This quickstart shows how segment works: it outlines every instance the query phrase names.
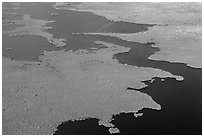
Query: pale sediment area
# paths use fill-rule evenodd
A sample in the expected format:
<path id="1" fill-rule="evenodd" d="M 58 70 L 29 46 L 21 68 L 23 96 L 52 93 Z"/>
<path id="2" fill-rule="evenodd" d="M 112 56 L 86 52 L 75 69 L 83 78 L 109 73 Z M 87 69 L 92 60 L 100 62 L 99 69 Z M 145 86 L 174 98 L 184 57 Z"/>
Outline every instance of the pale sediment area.
<path id="1" fill-rule="evenodd" d="M 146 43 L 151 42 L 155 43 L 151 47 L 156 47 L 160 49 L 159 51 L 149 57 L 148 59 L 153 60 L 163 60 L 174 63 L 184 63 L 191 67 L 196 68 L 201 68 L 202 66 L 202 52 L 201 48 L 202 44 L 202 37 L 201 35 L 202 33 L 200 28 L 196 26 L 191 28 L 183 27 L 159 26 L 155 26 L 150 28 L 148 29 L 150 30 L 143 32 L 133 33 L 129 34 L 115 33 L 83 33 L 86 35 L 99 35 L 117 37 L 123 40 L 130 41 L 128 42 L 133 42 Z"/>
<path id="2" fill-rule="evenodd" d="M 52 134 L 57 130 L 57 126 L 65 121 L 70 121 L 83 120 L 93 118 L 99 120 L 98 124 L 109 128 L 109 133 L 120 133 L 120 128 L 113 124 L 114 116 L 123 113 L 133 113 L 136 119 L 142 117 L 143 113 L 137 113 L 144 108 L 159 110 L 163 107 L 148 94 L 140 92 L 148 86 L 144 81 L 149 81 L 153 84 L 156 82 L 155 77 L 165 79 L 164 84 L 167 78 L 171 78 L 177 81 L 185 81 L 185 77 L 156 68 L 136 66 L 125 64 L 121 64 L 118 60 L 113 59 L 114 55 L 122 53 L 129 52 L 130 48 L 117 45 L 101 41 L 97 41 L 94 43 L 106 48 L 87 50 L 66 50 L 46 52 L 39 58 L 40 62 L 13 61 L 3 57 L 2 66 L 2 134 Z M 123 21 L 136 23 L 155 24 L 159 24 L 148 29 L 148 31 L 130 34 L 108 33 L 83 33 L 89 35 L 97 35 L 114 36 L 126 41 L 146 43 L 151 42 L 156 44 L 151 45 L 157 47 L 161 50 L 150 56 L 148 60 L 160 60 L 185 63 L 192 67 L 201 68 L 201 59 L 202 55 L 201 48 L 201 34 L 200 15 L 196 14 L 200 12 L 200 5 L 196 3 L 191 6 L 185 3 L 173 4 L 167 4 L 168 6 L 162 4 L 128 3 L 123 4 L 119 3 L 80 3 L 76 4 L 66 3 L 55 4 L 56 9 L 64 9 L 88 12 L 92 12 L 98 15 L 103 16 L 110 20 L 117 21 Z M 56 47 L 62 47 L 66 45 L 66 40 L 63 38 L 54 38 L 53 34 L 46 31 L 53 27 L 46 25 L 54 21 L 34 19 L 29 15 L 25 15 L 22 20 L 10 20 L 16 24 L 25 25 L 14 30 L 4 31 L 2 32 L 11 36 L 20 36 L 29 35 L 40 36 L 45 38 Z M 165 15 L 169 20 L 164 19 Z M 186 16 L 182 15 L 187 12 Z"/>
<path id="3" fill-rule="evenodd" d="M 113 55 L 120 52 L 125 52 L 130 49 L 108 43 L 101 42 L 106 48 L 91 52 L 86 50 L 79 50 L 74 52 L 70 51 L 64 52 L 66 51 L 45 52 L 43 57 L 41 55 L 41 63 L 36 62 L 32 63 L 28 62 L 12 61 L 3 57 L 3 94 L 3 134 L 53 134 L 56 129 L 57 125 L 64 121 L 88 118 L 96 118 L 100 120 L 98 125 L 103 125 L 111 128 L 115 126 L 111 124 L 112 116 L 121 113 L 136 112 L 144 108 L 161 109 L 160 105 L 153 101 L 149 95 L 136 91 L 128 90 L 127 87 L 141 88 L 147 86 L 141 81 L 146 80 L 150 80 L 154 77 L 174 77 L 179 79 L 180 77 L 158 69 L 146 68 L 119 64 L 117 60 L 112 59 Z"/>
<path id="4" fill-rule="evenodd" d="M 120 133 L 119 129 L 117 128 L 110 128 L 109 131 L 111 134 Z"/>
<path id="5" fill-rule="evenodd" d="M 154 42 L 156 46 L 161 50 L 148 58 L 154 60 L 162 60 L 172 62 L 176 62 L 185 63 L 189 66 L 196 68 L 201 68 L 202 64 L 202 53 L 201 49 L 202 45 L 202 28 L 201 15 L 202 8 L 201 3 L 80 3 L 76 4 L 70 4 L 62 6 L 62 3 L 58 8 L 58 4 L 54 6 L 59 9 L 74 10 L 84 12 L 91 12 L 97 15 L 105 17 L 109 20 L 118 21 L 124 21 L 133 23 L 152 24 L 157 24 L 157 26 L 151 27 L 148 31 L 131 34 L 98 33 L 98 35 L 116 36 L 124 40 L 145 43 L 150 42 Z"/>
<path id="6" fill-rule="evenodd" d="M 17 27 L 13 30 L 5 31 L 3 31 L 3 34 L 8 34 L 10 36 L 17 36 L 30 35 L 39 36 L 43 37 L 47 39 L 49 43 L 53 44 L 56 47 L 62 47 L 66 46 L 66 39 L 62 38 L 54 38 L 54 35 L 48 32 L 45 31 L 53 28 L 52 27 L 47 25 L 49 23 L 55 22 L 53 21 L 43 20 L 35 19 L 31 18 L 31 15 L 24 15 L 23 19 L 21 20 L 11 20 L 8 22 L 12 22 L 18 25 L 18 24 L 22 25 L 21 24 L 25 25 L 22 27 Z"/>

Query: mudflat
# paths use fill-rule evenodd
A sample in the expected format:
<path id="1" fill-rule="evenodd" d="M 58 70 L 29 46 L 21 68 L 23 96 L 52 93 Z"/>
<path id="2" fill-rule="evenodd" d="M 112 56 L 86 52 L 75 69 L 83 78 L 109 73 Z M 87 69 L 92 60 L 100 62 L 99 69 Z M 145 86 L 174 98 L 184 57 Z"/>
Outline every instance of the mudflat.
<path id="1" fill-rule="evenodd" d="M 150 95 L 139 91 L 147 86 L 144 81 L 150 80 L 153 84 L 155 77 L 164 78 L 172 78 L 176 81 L 182 81 L 186 79 L 179 75 L 175 75 L 163 70 L 149 67 L 141 67 L 124 64 L 120 64 L 118 60 L 112 58 L 115 54 L 129 52 L 130 48 L 103 41 L 95 41 L 95 44 L 104 48 L 92 48 L 92 50 L 80 49 L 73 51 L 72 50 L 46 51 L 39 57 L 39 61 L 21 61 L 13 60 L 3 57 L 2 62 L 2 134 L 52 134 L 57 130 L 57 126 L 65 121 L 73 120 L 81 120 L 91 118 L 99 119 L 98 124 L 109 128 L 109 133 L 119 133 L 120 129 L 112 123 L 114 115 L 122 113 L 134 113 L 135 118 L 144 116 L 137 112 L 144 108 L 161 110 L 162 106 L 156 102 Z M 79 3 L 75 4 L 63 3 L 58 3 L 53 6 L 58 10 L 73 10 L 77 12 L 91 12 L 113 21 L 122 21 L 134 23 L 157 24 L 146 31 L 130 34 L 97 32 L 89 33 L 78 33 L 89 35 L 101 35 L 116 37 L 128 41 L 145 43 L 152 42 L 156 44 L 151 45 L 161 49 L 149 57 L 150 60 L 164 60 L 164 61 L 185 63 L 189 66 L 197 68 L 201 68 L 201 62 L 202 58 L 201 45 L 201 3 L 171 3 L 173 4 L 165 3 L 150 3 Z M 52 24 L 55 20 L 34 19 L 30 14 L 24 14 L 21 20 L 12 20 L 19 25 L 24 25 L 14 29 L 2 32 L 5 34 L 13 37 L 17 36 L 30 35 L 38 37 L 42 37 L 56 47 L 61 47 L 65 46 L 66 39 L 62 38 L 56 38 L 49 30 L 53 28 L 46 24 Z M 20 5 L 14 5 L 16 10 Z"/>
<path id="2" fill-rule="evenodd" d="M 55 6 L 62 9 L 82 11 L 87 12 L 91 12 L 97 15 L 105 17 L 110 20 L 117 21 L 122 21 L 134 23 L 153 24 L 158 24 L 148 29 L 148 31 L 131 34 L 105 33 L 96 33 L 99 35 L 103 35 L 116 36 L 124 40 L 145 43 L 150 42 L 154 42 L 156 46 L 160 48 L 160 51 L 149 57 L 149 59 L 156 60 L 163 60 L 171 62 L 180 62 L 185 63 L 190 66 L 196 68 L 202 68 L 202 49 L 201 51 L 202 43 L 202 4 L 197 2 L 198 3 L 175 3 L 170 3 L 83 3 L 77 4 L 73 6 L 70 6 L 58 7 L 58 5 Z"/>
<path id="3" fill-rule="evenodd" d="M 182 77 L 173 75 L 169 73 L 158 69 L 146 68 L 119 64 L 116 60 L 112 59 L 112 56 L 117 53 L 127 51 L 130 49 L 108 43 L 98 41 L 97 43 L 100 43 L 107 47 L 107 48 L 91 52 L 86 50 L 72 51 L 64 51 L 46 52 L 41 58 L 42 63 L 18 62 L 3 58 L 3 134 L 51 134 L 56 130 L 56 126 L 63 121 L 90 118 L 95 118 L 100 119 L 99 125 L 110 127 L 110 131 L 120 131 L 118 130 L 113 130 L 114 125 L 110 123 L 112 120 L 112 116 L 124 112 L 136 112 L 142 108 L 161 109 L 160 105 L 153 101 L 149 95 L 140 92 L 128 90 L 127 87 L 141 88 L 147 86 L 140 81 L 145 80 L 150 80 L 154 77 L 174 77 L 179 80 L 182 80 Z"/>

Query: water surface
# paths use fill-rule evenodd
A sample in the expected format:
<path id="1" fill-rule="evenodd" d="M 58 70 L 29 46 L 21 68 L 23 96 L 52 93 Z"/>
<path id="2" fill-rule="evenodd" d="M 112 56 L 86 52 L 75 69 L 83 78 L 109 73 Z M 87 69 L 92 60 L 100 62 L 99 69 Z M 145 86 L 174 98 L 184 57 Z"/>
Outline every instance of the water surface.
<path id="1" fill-rule="evenodd" d="M 158 61 L 150 60 L 147 58 L 159 50 L 160 49 L 150 46 L 155 43 L 145 43 L 129 42 L 113 37 L 106 36 L 76 35 L 72 33 L 97 32 L 106 32 L 129 33 L 133 33 L 147 30 L 147 29 L 153 25 L 141 24 L 136 24 L 124 22 L 112 22 L 88 12 L 81 12 L 65 10 L 57 10 L 52 7 L 53 3 L 20 3 L 20 9 L 3 9 L 3 12 L 16 12 L 22 15 L 27 14 L 31 14 L 33 18 L 42 19 L 55 20 L 56 22 L 48 24 L 54 27 L 53 29 L 48 31 L 58 38 L 67 38 L 67 44 L 65 48 L 69 50 L 86 49 L 97 46 L 98 45 L 93 43 L 98 40 L 115 44 L 122 46 L 131 48 L 129 52 L 117 54 L 113 57 L 123 64 L 127 64 L 135 66 L 157 68 L 170 72 L 173 74 L 184 76 L 184 81 L 179 82 L 171 78 L 166 78 L 163 83 L 160 78 L 154 78 L 156 79 L 154 83 L 150 83 L 150 81 L 145 81 L 149 86 L 139 91 L 149 94 L 157 103 L 158 103 L 162 106 L 162 110 L 160 111 L 145 109 L 140 111 L 144 113 L 143 117 L 136 118 L 131 114 L 123 114 L 115 116 L 115 120 L 113 122 L 120 130 L 122 134 L 201 134 L 202 125 L 202 103 L 202 84 L 201 86 L 202 78 L 202 70 L 189 67 L 182 63 L 172 63 L 165 61 Z M 3 41 L 2 46 L 3 57 L 9 57 L 14 56 L 14 60 L 32 60 L 32 57 L 37 57 L 45 50 L 61 50 L 64 48 L 54 48 L 53 45 L 49 44 L 46 38 L 43 38 L 38 36 L 10 37 L 7 35 L 3 35 L 2 38 Z M 59 126 L 55 134 L 107 134 L 106 128 L 101 126 L 99 127 L 96 119 L 88 119 L 84 121 L 66 122 Z M 51 13 L 57 13 L 57 16 L 51 16 Z M 6 2 L 3 6 L 10 6 Z M 16 17 L 10 16 L 8 19 Z M 7 48 L 12 48 L 11 50 L 7 50 Z M 2 29 L 9 29 L 4 27 Z M 14 7 L 10 5 L 11 8 Z M 16 27 L 10 28 L 13 29 Z"/>
<path id="2" fill-rule="evenodd" d="M 46 31 L 53 34 L 57 38 L 64 38 L 67 40 L 66 47 L 68 50 L 89 49 L 97 45 L 93 43 L 97 40 L 102 39 L 105 41 L 116 43 L 120 43 L 113 41 L 118 41 L 117 38 L 108 39 L 108 37 L 101 38 L 89 36 L 86 37 L 78 35 L 74 35 L 73 33 L 100 32 L 106 32 L 129 33 L 133 33 L 142 31 L 146 31 L 150 27 L 154 25 L 140 24 L 136 24 L 124 22 L 116 22 L 108 21 L 106 18 L 94 15 L 94 14 L 86 12 L 81 12 L 66 10 L 56 10 L 52 5 L 55 3 L 20 3 L 19 9 L 15 9 L 15 13 L 18 13 L 19 16 L 3 15 L 7 18 L 3 19 L 8 21 L 12 17 L 14 17 L 10 20 L 17 20 L 16 17 L 23 17 L 19 15 L 29 14 L 33 16 L 31 17 L 35 19 L 54 20 L 54 23 L 50 23 L 48 24 L 54 28 Z M 9 39 L 9 43 L 3 43 L 3 48 L 17 47 L 16 46 L 20 49 L 9 53 L 13 53 L 13 56 L 18 56 L 23 53 L 17 51 L 24 51 L 24 49 L 19 50 L 24 47 L 27 43 L 23 46 L 18 46 L 23 44 L 22 40 L 13 37 L 5 38 L 9 36 L 4 36 L 3 39 Z M 31 53 L 34 50 L 33 54 L 30 54 L 31 56 L 21 56 L 21 58 L 15 58 L 15 60 L 30 60 L 31 57 L 32 56 L 37 56 L 45 50 L 57 50 L 54 48 L 43 46 L 34 46 L 27 52 Z M 3 30 L 11 30 L 23 25 L 12 24 L 7 26 L 3 26 Z M 10 10 L 8 9 L 3 10 L 3 12 L 13 12 L 14 9 L 12 9 L 13 5 L 10 5 L 13 3 L 5 3 L 3 6 L 12 8 Z M 36 38 L 32 38 L 39 36 L 34 36 L 29 38 L 30 43 L 36 43 Z M 57 16 L 52 16 L 51 13 L 57 13 Z M 2 55 L 8 58 L 7 52 Z M 128 43 L 123 42 L 122 44 L 127 45 Z M 18 45 L 15 43 L 19 43 Z M 32 45 L 34 44 L 29 44 Z M 59 48 L 62 49 L 64 48 Z M 37 51 L 39 52 L 34 52 Z"/>
<path id="3" fill-rule="evenodd" d="M 160 78 L 155 78 L 154 84 L 149 81 L 144 82 L 149 86 L 139 91 L 149 94 L 153 99 L 153 100 L 160 104 L 162 108 L 160 111 L 145 109 L 138 111 L 143 113 L 142 117 L 135 118 L 132 114 L 121 114 L 114 117 L 115 120 L 112 123 L 116 125 L 121 130 L 121 134 L 144 134 L 149 135 L 153 134 L 166 135 L 194 135 L 194 134 L 198 135 L 202 134 L 202 75 L 201 77 L 202 69 L 194 69 L 190 68 L 186 70 L 184 77 L 184 81 L 180 82 L 176 81 L 177 80 L 170 78 L 166 78 L 163 83 Z"/>
<path id="4" fill-rule="evenodd" d="M 77 121 L 79 120 L 65 122 L 58 126 L 58 130 L 53 134 L 55 135 L 107 135 L 109 134 L 108 130 L 109 128 L 102 126 L 98 126 L 98 122 L 99 120 L 91 118 L 92 119 L 88 119 Z"/>
<path id="5" fill-rule="evenodd" d="M 5 57 L 10 58 L 13 56 L 14 56 L 14 60 L 22 60 L 37 61 L 38 55 L 39 57 L 44 50 L 46 51 L 61 50 L 57 48 L 56 48 L 47 41 L 42 37 L 30 36 L 32 35 L 20 36 L 10 37 L 6 35 L 2 35 L 2 46 L 3 44 L 2 51 L 2 55 Z M 11 48 L 11 50 L 6 49 L 8 48 Z M 34 56 L 37 59 L 33 59 Z"/>

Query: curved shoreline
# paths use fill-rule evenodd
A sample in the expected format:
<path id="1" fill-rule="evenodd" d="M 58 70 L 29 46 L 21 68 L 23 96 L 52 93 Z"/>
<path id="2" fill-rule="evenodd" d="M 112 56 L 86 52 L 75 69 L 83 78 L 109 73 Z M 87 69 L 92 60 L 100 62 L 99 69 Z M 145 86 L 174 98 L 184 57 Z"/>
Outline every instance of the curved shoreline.
<path id="1" fill-rule="evenodd" d="M 202 66 L 202 60 L 201 62 L 202 54 L 201 50 L 202 46 L 201 31 L 202 26 L 201 21 L 201 12 L 202 10 L 201 3 L 191 3 L 193 4 L 185 3 L 157 3 L 159 4 L 151 3 L 153 4 L 145 3 L 127 3 L 123 4 L 117 3 L 89 3 L 91 4 L 83 3 L 75 4 L 74 6 L 70 5 L 66 6 L 66 3 L 59 6 L 65 6 L 57 9 L 71 10 L 75 10 L 81 12 L 90 12 L 95 14 L 106 18 L 113 21 L 125 21 L 133 23 L 146 23 L 160 24 L 160 25 L 152 27 L 146 32 L 144 32 L 133 34 L 116 34 L 110 33 L 101 35 L 112 35 L 116 36 L 125 40 L 139 42 L 143 43 L 152 42 L 156 43 L 156 46 L 160 48 L 161 51 L 151 56 L 150 59 L 155 60 L 163 60 L 172 62 L 176 62 L 187 63 L 190 67 L 201 68 Z M 131 15 L 127 18 L 126 14 Z M 163 6 L 167 7 L 164 10 Z M 194 50 L 192 53 L 192 48 Z M 184 10 L 181 12 L 180 10 Z M 166 18 L 169 17 L 170 19 Z"/>
<path id="2" fill-rule="evenodd" d="M 152 97 L 145 93 L 140 92 L 139 89 L 142 89 L 147 86 L 144 81 L 150 80 L 153 82 L 155 77 L 166 78 L 174 78 L 178 81 L 183 80 L 183 77 L 179 75 L 180 72 L 176 73 L 177 75 L 158 69 L 147 67 L 139 67 L 126 64 L 122 64 L 112 56 L 130 51 L 130 48 L 117 45 L 102 41 L 97 41 L 94 43 L 107 47 L 101 49 L 90 51 L 85 50 L 44 52 L 44 55 L 39 57 L 41 62 L 30 62 L 12 61 L 3 57 L 2 70 L 2 86 L 3 84 L 2 93 L 3 98 L 2 102 L 3 110 L 2 115 L 3 123 L 2 134 L 53 134 L 57 127 L 62 121 L 79 120 L 89 118 L 95 118 L 100 120 L 98 124 L 109 128 L 109 132 L 118 133 L 121 129 L 112 123 L 113 116 L 123 113 L 136 113 L 144 108 L 149 108 L 157 110 L 161 110 L 161 105 L 154 101 Z M 52 34 L 43 32 L 47 29 L 52 29 L 45 24 L 51 21 L 39 20 L 40 22 L 34 22 L 34 26 L 32 23 L 25 28 L 20 28 L 19 30 L 9 33 L 12 35 L 39 35 L 39 32 L 50 41 L 54 39 Z M 57 46 L 61 45 L 64 41 L 60 39 L 54 42 Z M 26 17 L 32 22 L 32 18 Z M 155 46 L 159 47 L 157 42 Z M 131 91 L 133 89 L 138 89 L 135 91 Z M 37 31 L 33 31 L 36 27 Z M 151 32 L 147 30 L 147 34 Z M 146 44 L 149 40 L 146 42 L 141 42 Z M 132 89 L 128 89 L 130 86 Z"/>
<path id="3" fill-rule="evenodd" d="M 3 34 L 8 34 L 10 36 L 18 36 L 29 35 L 40 36 L 46 38 L 48 41 L 50 43 L 56 47 L 62 47 L 66 46 L 66 39 L 62 38 L 54 38 L 54 35 L 48 32 L 45 31 L 53 28 L 52 27 L 45 25 L 48 23 L 55 22 L 53 21 L 40 20 L 31 18 L 31 15 L 24 15 L 23 19 L 21 20 L 13 20 L 10 22 L 15 22 L 13 23 L 22 25 L 20 24 L 26 25 L 23 27 L 17 27 L 13 30 L 7 31 L 3 31 Z"/>
<path id="4" fill-rule="evenodd" d="M 107 48 L 101 49 L 91 53 L 85 50 L 79 50 L 74 52 L 70 51 L 64 52 L 66 51 L 45 52 L 43 57 L 42 55 L 40 59 L 42 62 L 35 65 L 27 65 L 23 62 L 19 64 L 18 61 L 12 61 L 3 59 L 3 110 L 3 134 L 52 134 L 56 129 L 57 124 L 67 120 L 76 119 L 87 118 L 87 117 L 100 119 L 100 124 L 110 128 L 114 125 L 110 123 L 113 115 L 118 114 L 121 112 L 136 112 L 143 108 L 161 109 L 159 104 L 153 101 L 151 97 L 146 94 L 139 92 L 125 90 L 128 86 L 139 88 L 146 86 L 145 84 L 140 81 L 150 79 L 153 77 L 179 77 L 166 72 L 150 68 L 142 68 L 119 64 L 117 60 L 112 59 L 112 56 L 117 53 L 127 51 L 130 49 L 108 43 L 102 42 Z M 21 116 L 28 118 L 28 121 L 24 121 Z M 14 113 L 16 117 L 13 119 L 9 119 Z M 29 126 L 29 120 L 33 121 L 31 126 Z M 22 123 L 27 126 L 16 126 Z M 42 117 L 45 112 L 46 117 Z M 12 107 L 14 105 L 17 110 Z M 15 79 L 22 79 L 20 81 Z M 26 88 L 19 88 L 22 86 Z M 15 104 L 11 105 L 13 101 Z M 29 115 L 31 111 L 33 114 Z M 39 125 L 42 128 L 38 128 Z M 12 111 L 12 113 L 7 112 Z"/>

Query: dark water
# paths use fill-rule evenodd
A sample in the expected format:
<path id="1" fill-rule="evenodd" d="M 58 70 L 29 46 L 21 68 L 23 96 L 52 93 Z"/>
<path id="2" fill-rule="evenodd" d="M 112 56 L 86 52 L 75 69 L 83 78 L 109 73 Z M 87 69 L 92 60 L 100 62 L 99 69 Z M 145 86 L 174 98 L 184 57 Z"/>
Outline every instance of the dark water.
<path id="1" fill-rule="evenodd" d="M 129 33 L 133 33 L 147 30 L 147 29 L 153 25 L 141 24 L 136 24 L 124 22 L 111 22 L 102 17 L 98 17 L 91 13 L 60 10 L 55 10 L 52 6 L 51 8 L 52 3 L 21 3 L 20 9 L 12 10 L 21 14 L 30 14 L 37 19 L 43 19 L 56 20 L 56 22 L 49 24 L 55 28 L 48 31 L 58 38 L 66 38 L 67 42 L 66 49 L 71 49 L 75 50 L 80 49 L 89 49 L 92 47 L 97 47 L 94 41 L 99 40 L 131 48 L 128 53 L 119 53 L 114 56 L 120 63 L 139 66 L 142 67 L 149 67 L 162 69 L 177 75 L 180 75 L 184 77 L 184 81 L 177 82 L 175 79 L 167 78 L 162 83 L 160 78 L 155 78 L 154 84 L 148 81 L 144 82 L 150 86 L 139 91 L 149 94 L 153 99 L 162 106 L 162 110 L 159 111 L 146 109 L 140 111 L 144 113 L 142 117 L 136 118 L 131 114 L 121 114 L 114 117 L 115 119 L 112 123 L 121 130 L 121 134 L 201 134 L 202 125 L 202 84 L 201 86 L 202 78 L 202 69 L 194 69 L 181 63 L 170 63 L 166 61 L 158 61 L 148 60 L 148 57 L 158 51 L 159 49 L 151 46 L 152 43 L 143 44 L 134 42 L 126 42 L 115 37 L 82 35 L 74 35 L 71 33 L 92 32 L 106 32 Z M 38 56 L 45 50 L 61 50 L 61 48 L 55 48 L 50 44 L 45 40 L 47 39 L 36 36 L 12 37 L 8 37 L 7 35 L 3 35 L 3 40 L 2 47 L 4 57 L 14 56 L 16 60 L 29 60 L 34 56 Z M 65 122 L 58 126 L 58 131 L 54 134 L 108 134 L 107 128 L 98 125 L 98 119 L 86 119 L 86 120 L 71 122 Z M 58 13 L 58 16 L 51 16 L 50 13 Z M 9 52 L 6 48 L 13 48 Z M 2 10 L 6 12 L 10 10 Z"/>
<path id="2" fill-rule="evenodd" d="M 14 59 L 17 60 L 25 60 L 26 57 L 26 60 L 30 60 L 37 61 L 38 55 L 39 57 L 44 50 L 47 50 L 45 51 L 54 50 L 62 50 L 57 48 L 56 48 L 43 38 L 41 37 L 39 37 L 28 35 L 21 37 L 22 36 L 9 37 L 5 35 L 2 35 L 2 46 L 3 44 L 2 51 L 2 55 L 5 57 L 11 58 L 11 56 L 14 56 Z M 8 48 L 11 48 L 11 50 L 6 49 Z M 35 59 L 31 58 L 33 57 L 37 58 Z M 5 45 L 7 46 L 4 46 Z"/>
<path id="3" fill-rule="evenodd" d="M 146 109 L 144 109 L 138 112 L 143 113 L 143 116 L 137 118 L 136 119 L 132 113 L 128 114 L 121 114 L 113 117 L 114 119 L 112 122 L 116 127 L 120 129 L 120 134 L 127 135 L 135 135 L 133 134 L 142 135 L 194 135 L 198 135 L 202 134 L 202 69 L 195 69 L 188 67 L 184 64 L 176 64 L 174 70 L 180 70 L 181 74 L 184 78 L 184 81 L 177 81 L 172 78 L 165 78 L 162 83 L 161 78 L 155 78 L 155 81 L 151 84 L 150 81 L 143 81 L 149 86 L 139 91 L 146 93 L 152 97 L 154 101 L 160 104 L 162 107 L 161 111 Z M 74 123 L 72 125 L 68 122 L 60 125 L 56 134 L 63 134 L 64 131 L 67 134 L 81 134 L 77 132 L 72 133 L 72 132 L 68 130 Z M 82 122 L 88 126 L 84 130 L 88 129 L 93 126 L 91 121 L 87 120 Z M 87 134 L 99 134 L 93 131 L 93 132 Z M 107 134 L 105 131 L 103 134 Z"/>
<path id="4" fill-rule="evenodd" d="M 145 24 L 137 24 L 124 22 L 120 23 L 122 22 L 111 22 L 107 24 L 97 31 L 102 32 L 106 32 L 121 33 L 134 33 L 136 32 L 147 31 L 149 26 L 150 27 L 154 26 L 155 25 Z"/>
<path id="5" fill-rule="evenodd" d="M 156 47 L 154 47 L 150 46 L 155 43 L 145 43 L 141 44 L 143 43 L 134 42 L 130 42 L 120 39 L 116 37 L 105 36 L 99 35 L 77 35 L 74 37 L 78 36 L 76 37 L 83 39 L 88 39 L 93 42 L 97 40 L 115 44 L 121 46 L 130 48 L 130 52 L 132 52 L 133 51 L 135 56 L 138 58 L 139 57 L 144 58 L 146 61 L 146 57 L 147 58 L 151 55 L 160 50 Z M 122 54 L 124 54 L 123 52 Z"/>
<path id="6" fill-rule="evenodd" d="M 155 82 L 151 83 L 148 81 L 144 82 L 149 86 L 139 91 L 149 95 L 158 103 L 162 106 L 162 111 L 155 111 L 146 109 L 142 110 L 144 114 L 142 117 L 136 118 L 131 114 L 123 114 L 116 116 L 114 121 L 112 123 L 116 125 L 121 130 L 121 134 L 201 134 L 202 128 L 202 69 L 196 69 L 189 67 L 185 64 L 181 63 L 172 63 L 165 61 L 156 61 L 147 59 L 148 56 L 145 57 L 142 51 L 142 54 L 138 53 L 137 49 L 131 48 L 130 52 L 124 53 L 119 53 L 114 56 L 120 63 L 144 67 L 158 68 L 172 73 L 173 74 L 183 76 L 184 80 L 179 82 L 171 78 L 166 78 L 163 83 L 160 78 L 155 78 Z M 131 123 L 136 123 L 133 127 Z M 157 51 L 157 49 L 154 50 Z M 145 54 L 150 55 L 151 54 Z"/>
<path id="7" fill-rule="evenodd" d="M 149 94 L 153 99 L 153 100 L 162 105 L 162 109 L 159 111 L 146 109 L 140 110 L 144 115 L 138 118 L 134 118 L 133 114 L 123 114 L 113 117 L 116 119 L 112 123 L 116 125 L 121 130 L 121 134 L 171 134 L 175 135 L 184 134 L 201 134 L 202 132 L 202 73 L 202 69 L 194 69 L 190 68 L 188 69 L 184 69 L 185 72 L 183 74 L 185 80 L 181 82 L 175 81 L 177 80 L 170 78 L 166 78 L 163 83 L 160 78 L 155 78 L 155 80 L 152 84 L 148 81 L 144 82 L 149 86 L 139 91 Z"/>
<path id="8" fill-rule="evenodd" d="M 65 122 L 58 126 L 59 127 L 57 128 L 61 130 L 57 130 L 54 134 L 55 135 L 104 135 L 104 134 L 108 135 L 109 133 L 108 129 L 110 129 L 103 126 L 98 126 L 98 121 L 100 120 L 94 119 L 90 118 L 92 119 L 87 119 L 80 121 L 71 121 Z"/>
<path id="9" fill-rule="evenodd" d="M 49 24 L 54 28 L 47 31 L 53 34 L 58 38 L 66 38 L 67 42 L 66 49 L 70 50 L 85 49 L 89 49 L 96 46 L 95 42 L 97 37 L 92 37 L 90 36 L 86 37 L 77 35 L 73 35 L 73 33 L 92 32 L 108 32 L 129 33 L 133 33 L 142 31 L 146 31 L 150 27 L 154 25 L 140 24 L 136 24 L 124 22 L 114 22 L 106 20 L 104 17 L 100 17 L 88 12 L 80 12 L 65 10 L 57 10 L 52 7 L 53 3 L 20 3 L 19 9 L 7 9 L 3 10 L 3 14 L 5 18 L 4 20 L 9 21 L 9 19 L 14 20 L 21 19 L 24 14 L 30 14 L 33 18 L 38 19 L 55 20 L 55 22 Z M 16 60 L 31 60 L 32 56 L 37 56 L 45 50 L 56 50 L 55 48 L 51 48 L 51 46 L 45 47 L 47 46 L 35 46 L 31 47 L 29 53 L 34 50 L 33 54 L 29 56 L 21 56 L 21 58 L 13 58 Z M 16 42 L 23 44 L 21 40 L 16 38 L 11 37 L 9 38 L 9 43 L 3 44 L 4 49 L 16 46 Z M 18 46 L 19 50 L 16 50 L 16 52 L 3 52 L 3 57 L 7 57 L 12 55 L 9 53 L 13 53 L 12 56 L 18 56 L 21 54 L 23 55 L 24 49 L 20 49 L 25 46 Z M 8 26 L 3 26 L 3 30 L 11 30 L 22 25 L 13 24 Z M 29 38 L 30 42 L 35 44 L 37 40 L 41 41 L 41 38 L 37 36 L 33 36 Z M 4 12 L 11 12 L 18 13 L 17 16 L 4 14 Z M 4 6 L 12 8 L 14 6 L 10 3 L 5 3 Z M 52 13 L 57 13 L 57 16 L 51 16 Z M 109 37 L 104 37 L 103 40 L 110 41 L 105 39 Z M 3 36 L 4 39 L 9 36 Z M 114 42 L 116 40 L 110 39 Z M 33 37 L 38 37 L 34 39 Z M 45 42 L 47 40 L 44 38 Z M 58 49 L 63 49 L 62 47 Z M 128 43 L 123 43 L 126 44 Z"/>

